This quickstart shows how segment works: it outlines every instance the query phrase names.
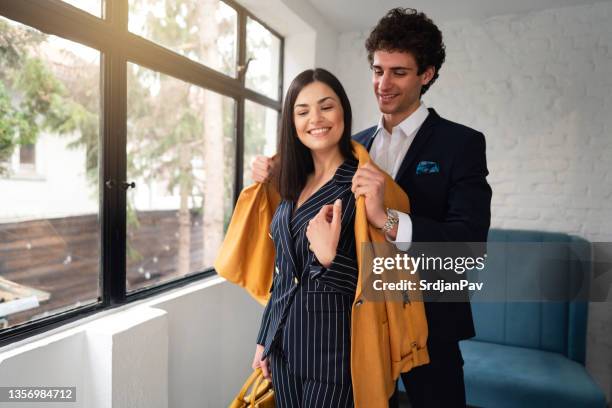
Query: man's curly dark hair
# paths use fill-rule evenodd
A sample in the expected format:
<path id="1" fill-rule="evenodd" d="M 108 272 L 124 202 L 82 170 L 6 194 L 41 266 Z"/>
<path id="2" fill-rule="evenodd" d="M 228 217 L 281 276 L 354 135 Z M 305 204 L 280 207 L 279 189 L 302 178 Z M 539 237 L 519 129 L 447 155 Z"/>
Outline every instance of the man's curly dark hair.
<path id="1" fill-rule="evenodd" d="M 427 67 L 432 66 L 436 69 L 434 75 L 429 84 L 422 86 L 421 95 L 425 93 L 437 78 L 441 67 L 445 59 L 445 48 L 441 32 L 431 19 L 423 13 L 411 8 L 394 8 L 389 11 L 378 23 L 371 32 L 365 43 L 370 65 L 372 65 L 374 52 L 381 50 L 385 51 L 406 52 L 412 54 L 416 61 L 419 75 L 423 73 Z"/>

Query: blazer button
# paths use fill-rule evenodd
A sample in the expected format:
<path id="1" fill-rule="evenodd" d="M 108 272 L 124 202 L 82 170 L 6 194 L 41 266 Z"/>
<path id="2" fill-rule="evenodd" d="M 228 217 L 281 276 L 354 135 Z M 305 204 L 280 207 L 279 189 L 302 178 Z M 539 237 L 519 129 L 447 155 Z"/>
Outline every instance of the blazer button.
<path id="1" fill-rule="evenodd" d="M 363 304 L 363 300 L 361 299 L 360 299 L 355 303 L 355 307 L 356 305 L 357 307 L 362 305 Z"/>

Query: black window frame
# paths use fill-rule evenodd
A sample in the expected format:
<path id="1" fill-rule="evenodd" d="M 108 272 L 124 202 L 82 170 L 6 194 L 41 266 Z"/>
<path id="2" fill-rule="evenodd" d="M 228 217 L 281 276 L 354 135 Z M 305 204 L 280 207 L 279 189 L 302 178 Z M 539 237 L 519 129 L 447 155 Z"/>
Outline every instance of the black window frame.
<path id="1" fill-rule="evenodd" d="M 46 317 L 16 325 L 0 331 L 0 347 L 55 328 L 101 311 L 133 302 L 216 274 L 212 266 L 202 271 L 127 293 L 126 288 L 126 191 L 120 185 L 126 180 L 127 102 L 127 63 L 133 63 L 231 98 L 235 100 L 235 165 L 233 206 L 242 188 L 244 144 L 245 101 L 249 100 L 281 113 L 284 63 L 284 38 L 269 26 L 233 0 L 221 0 L 236 11 L 238 20 L 236 77 L 231 77 L 130 32 L 128 28 L 129 0 L 102 0 L 102 19 L 60 0 L 0 0 L 0 16 L 15 21 L 43 32 L 76 42 L 97 50 L 101 53 L 100 98 L 100 158 L 99 167 L 100 203 L 99 210 L 101 243 L 99 277 L 100 298 L 97 303 L 75 308 Z M 245 87 L 246 72 L 238 68 L 246 66 L 246 30 L 247 16 L 258 22 L 280 40 L 278 94 L 277 99 L 273 99 Z"/>

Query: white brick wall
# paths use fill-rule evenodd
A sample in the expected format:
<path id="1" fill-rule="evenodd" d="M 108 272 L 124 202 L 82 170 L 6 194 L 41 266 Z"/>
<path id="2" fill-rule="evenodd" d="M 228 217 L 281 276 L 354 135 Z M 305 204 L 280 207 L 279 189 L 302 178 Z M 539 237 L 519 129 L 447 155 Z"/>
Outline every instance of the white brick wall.
<path id="1" fill-rule="evenodd" d="M 588 6 L 559 8 L 526 14 L 440 24 L 447 48 L 447 58 L 437 82 L 424 97 L 425 102 L 443 116 L 484 132 L 487 140 L 487 155 L 490 174 L 488 179 L 493 188 L 492 227 L 557 231 L 580 235 L 592 241 L 612 242 L 612 1 Z M 370 83 L 370 76 L 363 44 L 368 33 L 341 33 L 338 42 L 336 72 L 347 89 L 354 111 L 354 130 L 360 130 L 377 123 L 378 114 Z M 589 321 L 587 368 L 610 397 L 612 393 L 612 303 L 591 303 Z"/>

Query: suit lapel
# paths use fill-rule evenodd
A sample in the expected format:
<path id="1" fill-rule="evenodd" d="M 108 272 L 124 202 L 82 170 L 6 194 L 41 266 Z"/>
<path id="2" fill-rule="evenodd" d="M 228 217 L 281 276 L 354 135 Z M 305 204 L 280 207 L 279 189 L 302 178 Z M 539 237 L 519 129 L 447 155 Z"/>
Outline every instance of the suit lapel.
<path id="1" fill-rule="evenodd" d="M 366 146 L 365 146 L 368 152 L 369 152 L 372 146 L 373 142 L 375 138 L 376 128 L 375 128 L 371 135 L 369 135 L 366 141 Z"/>
<path id="2" fill-rule="evenodd" d="M 427 142 L 433 131 L 433 126 L 437 121 L 440 118 L 433 108 L 429 108 L 429 115 L 417 133 L 406 154 L 395 177 L 395 181 L 399 183 L 399 181 L 405 174 L 417 157 L 420 151 Z"/>
<path id="3" fill-rule="evenodd" d="M 372 145 L 373 141 L 377 129 L 377 125 L 372 127 L 364 130 L 353 136 L 353 140 L 357 142 L 363 146 L 369 151 Z"/>
<path id="4" fill-rule="evenodd" d="M 284 256 L 288 260 L 288 264 L 292 267 L 292 272 L 294 276 L 299 277 L 297 274 L 296 260 L 294 248 L 294 243 L 290 228 L 290 223 L 293 210 L 293 202 L 284 200 L 281 204 L 282 210 L 278 225 L 279 231 L 278 231 L 280 238 L 280 247 Z"/>

